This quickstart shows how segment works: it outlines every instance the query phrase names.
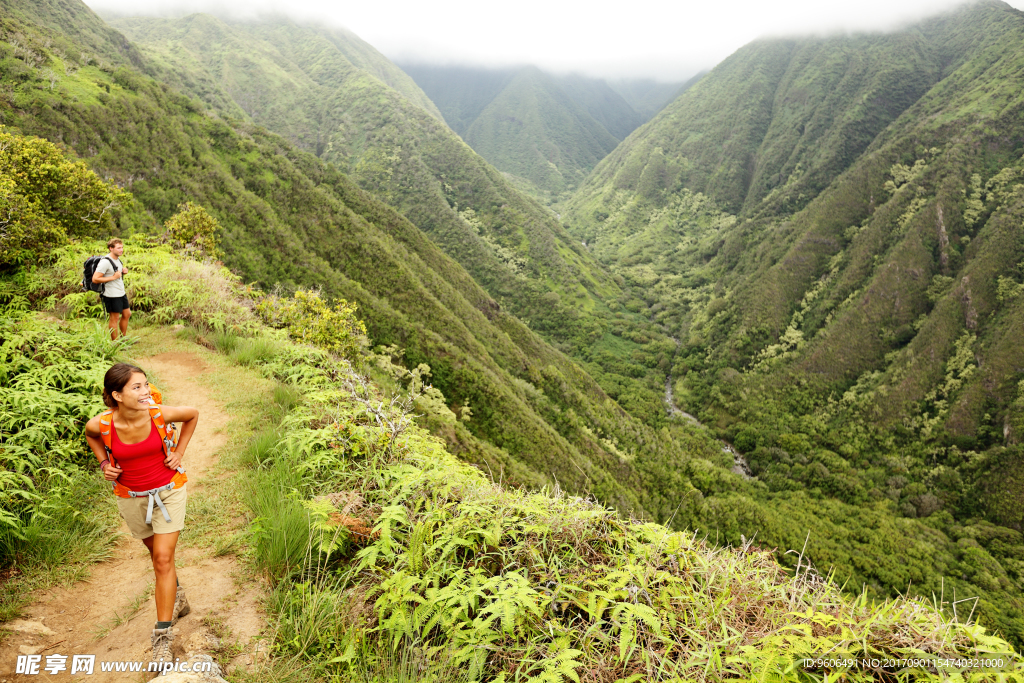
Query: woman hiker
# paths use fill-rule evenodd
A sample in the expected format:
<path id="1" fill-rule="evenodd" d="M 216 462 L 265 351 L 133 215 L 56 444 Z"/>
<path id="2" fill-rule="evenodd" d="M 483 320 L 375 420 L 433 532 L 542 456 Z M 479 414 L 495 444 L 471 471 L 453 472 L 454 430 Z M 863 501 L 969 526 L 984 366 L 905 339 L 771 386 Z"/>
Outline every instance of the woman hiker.
<path id="1" fill-rule="evenodd" d="M 153 660 L 172 661 L 173 623 L 191 611 L 183 590 L 177 582 L 175 563 L 175 546 L 184 524 L 187 495 L 185 484 L 187 480 L 181 461 L 198 421 L 198 412 L 195 408 L 154 405 L 146 374 L 137 367 L 119 362 L 107 371 L 104 378 L 103 400 L 109 409 L 86 424 L 86 439 L 98 459 L 105 478 L 112 483 L 120 512 L 134 537 L 141 540 L 150 552 L 155 574 L 155 600 L 158 620 L 152 634 Z M 166 426 L 174 422 L 182 423 L 179 442 L 173 448 Z"/>

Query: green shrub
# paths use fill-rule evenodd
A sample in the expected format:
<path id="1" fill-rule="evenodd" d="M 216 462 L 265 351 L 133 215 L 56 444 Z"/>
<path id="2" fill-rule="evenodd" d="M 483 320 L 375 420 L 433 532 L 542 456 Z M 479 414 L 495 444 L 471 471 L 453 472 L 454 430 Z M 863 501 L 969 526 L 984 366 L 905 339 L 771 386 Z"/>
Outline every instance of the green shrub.
<path id="1" fill-rule="evenodd" d="M 35 263 L 45 258 L 50 250 L 65 243 L 68 237 L 77 237 L 111 229 L 111 210 L 132 200 L 131 195 L 111 184 L 104 182 L 81 161 L 68 159 L 57 146 L 43 139 L 12 134 L 0 125 L 0 268 L 26 263 Z"/>
<path id="2" fill-rule="evenodd" d="M 205 258 L 219 258 L 221 254 L 217 247 L 216 233 L 221 229 L 218 223 L 201 205 L 188 201 L 178 206 L 178 212 L 164 223 L 172 242 L 175 248 L 189 257 L 201 260 Z"/>
<path id="3" fill-rule="evenodd" d="M 363 355 L 368 345 L 365 324 L 356 317 L 356 306 L 341 299 L 331 308 L 319 292 L 299 290 L 289 299 L 274 295 L 268 296 L 259 303 L 257 309 L 267 323 L 274 327 L 287 329 L 290 336 L 295 340 L 321 348 L 349 359 L 354 359 Z"/>

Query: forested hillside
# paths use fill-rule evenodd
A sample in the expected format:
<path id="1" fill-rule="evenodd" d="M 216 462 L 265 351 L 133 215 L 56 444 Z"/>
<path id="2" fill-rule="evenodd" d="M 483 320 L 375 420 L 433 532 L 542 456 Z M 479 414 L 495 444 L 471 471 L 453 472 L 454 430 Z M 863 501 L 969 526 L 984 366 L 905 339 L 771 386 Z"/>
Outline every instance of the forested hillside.
<path id="1" fill-rule="evenodd" d="M 535 67 L 483 68 L 406 63 L 401 65 L 439 108 L 448 124 L 476 151 L 498 169 L 514 176 L 522 189 L 548 202 L 563 199 L 608 152 L 679 92 L 680 84 L 659 84 L 653 81 L 620 80 L 618 89 L 605 81 L 576 74 L 561 76 L 546 73 Z M 633 95 L 645 113 L 638 113 L 620 92 Z"/>
<path id="2" fill-rule="evenodd" d="M 620 95 L 634 111 L 642 117 L 645 122 L 651 119 L 663 108 L 699 80 L 707 71 L 702 71 L 682 83 L 665 83 L 649 79 L 616 79 L 608 81 L 609 87 Z"/>
<path id="3" fill-rule="evenodd" d="M 498 168 L 528 181 L 537 188 L 556 196 L 565 190 L 576 187 L 590 169 L 617 145 L 619 140 L 551 79 L 533 66 L 518 72 L 468 127 L 463 137 L 469 145 Z"/>
<path id="4" fill-rule="evenodd" d="M 146 67 L 183 83 L 173 72 L 204 74 L 202 82 L 245 80 L 249 87 L 273 92 L 285 71 L 294 78 L 293 89 L 284 88 L 282 98 L 299 107 L 288 93 L 313 91 L 317 112 L 324 112 L 324 130 L 335 131 L 319 154 L 374 196 L 398 209 L 472 276 L 491 298 L 560 349 L 588 362 L 587 371 L 619 405 L 646 424 L 659 429 L 667 422 L 662 400 L 667 366 L 675 347 L 664 335 L 654 345 L 652 324 L 625 306 L 616 280 L 551 215 L 516 189 L 449 130 L 363 70 L 356 68 L 332 47 L 323 45 L 313 30 L 286 22 L 231 24 L 207 15 L 173 20 L 146 18 L 118 20 L 143 38 L 142 49 L 159 63 L 175 64 L 174 70 Z M 279 117 L 262 124 L 285 136 L 294 133 L 288 121 Z M 200 93 L 212 108 L 230 96 L 214 96 L 205 88 Z M 630 339 L 609 335 L 608 329 L 628 325 Z"/>
<path id="5" fill-rule="evenodd" d="M 820 510 L 846 505 L 882 512 L 919 531 L 921 542 L 911 561 L 927 556 L 961 595 L 982 595 L 980 610 L 1020 643 L 1024 638 L 1022 541 L 1024 486 L 1024 349 L 1019 342 L 1024 316 L 1024 176 L 1023 95 L 1024 14 L 1000 2 L 981 2 L 891 34 L 757 41 L 727 59 L 604 160 L 569 204 L 568 222 L 680 346 L 672 371 L 677 401 L 736 445 L 775 501 L 816 500 Z M 851 535 L 868 534 L 869 524 L 849 518 L 838 523 Z M 773 523 L 755 522 L 749 527 L 770 530 Z M 895 574 L 882 582 L 900 590 Z"/>

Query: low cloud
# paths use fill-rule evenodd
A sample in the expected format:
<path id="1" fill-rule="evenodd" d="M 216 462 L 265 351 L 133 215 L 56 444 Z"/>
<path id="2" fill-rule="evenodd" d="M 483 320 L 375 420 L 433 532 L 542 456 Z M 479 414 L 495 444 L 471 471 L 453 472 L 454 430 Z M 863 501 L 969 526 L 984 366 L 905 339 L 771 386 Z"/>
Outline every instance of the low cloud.
<path id="1" fill-rule="evenodd" d="M 953 0 L 866 0 L 826 3 L 819 0 L 741 1 L 731 3 L 665 2 L 661 0 L 638 0 L 603 12 L 600 5 L 544 0 L 522 0 L 516 3 L 481 3 L 476 0 L 446 0 L 430 3 L 408 0 L 380 3 L 312 0 L 168 0 L 86 0 L 95 11 L 122 14 L 177 15 L 200 12 L 238 19 L 256 19 L 269 15 L 285 15 L 301 21 L 318 21 L 350 29 L 394 61 L 500 66 L 529 63 L 557 72 L 579 71 L 598 77 L 651 77 L 663 80 L 682 80 L 716 63 L 757 37 L 891 30 L 964 3 Z M 1024 0 L 1014 0 L 1013 5 L 1024 9 Z"/>

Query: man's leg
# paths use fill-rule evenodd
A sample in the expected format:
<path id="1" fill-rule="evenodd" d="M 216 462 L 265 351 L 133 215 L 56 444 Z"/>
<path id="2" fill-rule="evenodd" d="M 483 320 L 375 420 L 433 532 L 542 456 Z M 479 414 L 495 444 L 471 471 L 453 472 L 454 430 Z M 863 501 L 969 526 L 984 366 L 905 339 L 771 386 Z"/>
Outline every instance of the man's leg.
<path id="1" fill-rule="evenodd" d="M 119 325 L 126 325 L 126 323 L 119 323 L 119 318 L 121 318 L 121 313 L 113 312 L 109 314 L 108 328 L 109 327 L 112 341 L 118 338 Z"/>
<path id="2" fill-rule="evenodd" d="M 131 316 L 131 310 L 126 308 L 122 311 L 120 321 L 119 328 L 121 336 L 125 336 L 127 333 L 128 323 Z"/>

